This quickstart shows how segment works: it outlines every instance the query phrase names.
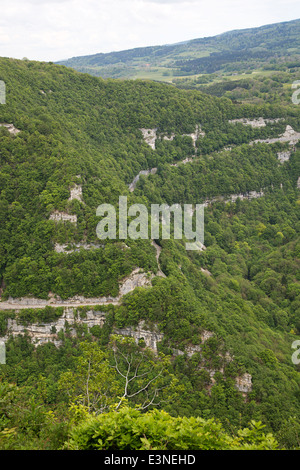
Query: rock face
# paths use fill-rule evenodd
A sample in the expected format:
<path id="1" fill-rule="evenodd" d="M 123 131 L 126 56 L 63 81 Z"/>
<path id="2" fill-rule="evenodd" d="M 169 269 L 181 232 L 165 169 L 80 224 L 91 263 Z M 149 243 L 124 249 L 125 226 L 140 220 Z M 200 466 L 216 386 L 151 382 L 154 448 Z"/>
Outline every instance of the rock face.
<path id="1" fill-rule="evenodd" d="M 158 332 L 150 331 L 145 328 L 145 322 L 141 321 L 137 327 L 130 327 L 119 329 L 115 329 L 115 333 L 124 336 L 129 336 L 134 338 L 137 343 L 141 340 L 144 340 L 146 346 L 156 352 L 157 350 L 157 343 L 162 341 L 164 335 Z"/>
<path id="2" fill-rule="evenodd" d="M 262 190 L 259 192 L 255 191 L 251 191 L 247 193 L 243 194 L 235 194 L 228 196 L 230 197 L 219 196 L 205 201 L 203 204 L 206 207 L 210 204 L 217 202 L 222 201 L 226 203 L 232 202 L 236 202 L 238 198 L 242 200 L 245 199 L 249 200 L 259 198 L 264 196 L 264 192 Z"/>
<path id="3" fill-rule="evenodd" d="M 55 211 L 50 216 L 50 220 L 52 220 L 56 222 L 63 221 L 68 221 L 72 223 L 77 224 L 77 215 L 71 215 L 63 212 Z"/>
<path id="4" fill-rule="evenodd" d="M 67 324 L 71 326 L 71 334 L 76 334 L 75 324 L 87 325 L 88 330 L 96 325 L 102 327 L 105 321 L 105 312 L 89 310 L 82 319 L 75 308 L 81 306 L 108 304 L 118 304 L 122 297 L 133 290 L 137 287 L 145 287 L 150 284 L 150 280 L 153 275 L 148 276 L 138 268 L 127 277 L 123 281 L 120 285 L 119 293 L 118 297 L 86 298 L 79 296 L 66 300 L 55 298 L 52 293 L 50 300 L 36 299 L 27 298 L 15 299 L 10 298 L 6 303 L 0 303 L 0 310 L 10 309 L 19 310 L 25 308 L 43 308 L 50 304 L 52 307 L 64 306 L 64 313 L 57 321 L 49 323 L 35 323 L 25 326 L 18 324 L 15 319 L 8 319 L 8 335 L 0 340 L 6 341 L 9 335 L 18 336 L 16 335 L 23 334 L 27 331 L 33 343 L 37 345 L 50 341 L 59 346 L 57 334 L 60 330 L 65 331 Z M 162 335 L 155 333 L 153 337 L 151 332 L 146 331 L 143 323 L 138 330 L 137 336 L 132 335 L 139 339 L 143 337 L 147 345 L 156 351 L 156 342 L 162 340 Z M 126 335 L 131 335 L 133 328 L 126 329 Z"/>
<path id="5" fill-rule="evenodd" d="M 124 295 L 132 291 L 137 287 L 145 287 L 151 284 L 151 278 L 153 278 L 153 274 L 148 275 L 145 273 L 140 271 L 140 268 L 136 268 L 132 273 L 120 282 L 119 291 L 119 295 L 115 297 L 86 298 L 82 296 L 75 296 L 66 300 L 62 300 L 59 296 L 49 295 L 49 300 L 30 298 L 10 298 L 5 302 L 0 302 L 0 310 L 34 308 L 43 308 L 47 306 L 59 307 L 60 306 L 66 307 L 113 304 L 118 304 Z"/>
<path id="6" fill-rule="evenodd" d="M 51 342 L 58 348 L 61 344 L 59 337 L 59 333 L 68 330 L 69 335 L 76 336 L 78 326 L 85 326 L 89 332 L 95 326 L 103 327 L 106 319 L 106 312 L 90 310 L 81 315 L 75 307 L 65 307 L 62 316 L 55 321 L 47 323 L 45 322 L 33 323 L 25 326 L 18 323 L 15 318 L 8 319 L 7 335 L 0 339 L 0 344 L 5 344 L 9 337 L 28 334 L 31 339 L 32 344 L 36 346 Z M 145 323 L 142 319 L 136 327 L 127 327 L 118 329 L 114 328 L 114 333 L 119 335 L 132 337 L 138 345 L 140 340 L 144 340 L 145 346 L 157 353 L 158 345 L 163 339 L 164 335 L 157 330 L 157 324 L 152 331 L 147 328 Z M 243 376 L 237 377 L 235 385 L 237 389 L 245 396 L 252 391 L 252 376 L 246 372 Z M 184 351 L 178 350 L 173 350 L 173 355 L 182 355 L 186 354 L 190 357 L 197 353 L 201 353 L 201 345 L 190 345 Z M 209 371 L 211 384 L 208 388 L 209 390 L 215 382 L 214 376 L 216 372 L 224 373 L 223 367 L 218 370 L 207 369 L 204 364 L 200 368 Z M 203 343 L 215 334 L 205 329 L 200 336 Z M 225 359 L 227 362 L 233 360 L 230 355 L 226 354 Z"/>
<path id="7" fill-rule="evenodd" d="M 176 134 L 172 133 L 169 138 L 169 136 L 165 136 L 164 135 L 163 140 L 170 141 L 174 140 L 175 136 L 175 135 Z"/>
<path id="8" fill-rule="evenodd" d="M 153 278 L 153 274 L 152 273 L 149 277 L 144 272 L 140 272 L 140 268 L 138 268 L 132 272 L 127 278 L 125 278 L 120 286 L 118 299 L 121 299 L 123 296 L 132 291 L 137 287 L 145 287 L 149 285 L 150 285 L 151 278 Z"/>
<path id="9" fill-rule="evenodd" d="M 202 348 L 201 345 L 190 345 L 185 348 L 184 351 L 177 349 L 173 349 L 173 354 L 176 355 L 182 355 L 187 354 L 188 357 L 192 357 L 195 353 L 201 352 Z M 214 333 L 207 330 L 203 330 L 201 333 L 201 342 L 203 343 L 205 342 L 214 335 Z"/>
<path id="10" fill-rule="evenodd" d="M 229 123 L 235 124 L 236 123 L 241 123 L 244 125 L 249 125 L 254 128 L 265 127 L 267 123 L 275 123 L 280 121 L 284 119 L 282 118 L 269 119 L 265 119 L 262 117 L 258 117 L 260 118 L 254 119 L 243 118 L 239 119 L 229 120 Z"/>
<path id="11" fill-rule="evenodd" d="M 250 374 L 246 373 L 241 376 L 236 378 L 236 388 L 241 392 L 244 394 L 246 394 L 252 391 L 252 377 Z"/>
<path id="12" fill-rule="evenodd" d="M 153 129 L 149 129 L 141 128 L 141 131 L 143 135 L 143 138 L 148 145 L 155 151 L 156 145 L 156 140 L 158 137 L 157 128 Z M 130 192 L 134 191 L 137 183 L 141 175 L 147 176 L 151 174 L 155 174 L 157 172 L 157 168 L 152 168 L 152 169 L 140 171 L 133 181 L 128 185 Z M 186 136 L 191 137 L 193 142 L 193 145 L 196 149 L 196 142 L 200 136 L 205 136 L 205 132 L 201 130 L 201 126 L 197 124 L 194 132 L 190 134 L 183 134 L 182 137 Z M 192 161 L 194 157 L 186 157 L 183 161 L 176 163 L 170 165 L 177 167 L 179 163 L 184 164 Z M 169 136 L 160 136 L 161 140 L 171 141 L 175 138 L 175 134 L 173 133 Z"/>
<path id="13" fill-rule="evenodd" d="M 20 132 L 21 132 L 20 130 L 16 128 L 13 124 L 1 123 L 0 122 L 0 126 L 5 127 L 12 135 L 16 135 Z"/>
<path id="14" fill-rule="evenodd" d="M 0 340 L 6 341 L 9 335 L 15 336 L 24 335 L 26 331 L 30 337 L 33 344 L 37 346 L 47 342 L 52 342 L 57 346 L 61 345 L 57 335 L 60 331 L 65 331 L 67 326 L 70 326 L 70 335 L 76 335 L 75 323 L 76 324 L 86 325 L 89 329 L 96 325 L 103 327 L 105 320 L 105 313 L 100 311 L 90 311 L 86 313 L 84 318 L 80 318 L 75 309 L 69 308 L 65 308 L 62 316 L 57 321 L 48 323 L 35 323 L 25 326 L 18 324 L 15 319 L 8 319 L 8 335 Z"/>
<path id="15" fill-rule="evenodd" d="M 294 146 L 300 139 L 300 133 L 296 132 L 290 125 L 287 125 L 286 128 L 285 132 L 280 136 L 275 138 L 263 139 L 258 139 L 249 143 L 249 145 L 253 145 L 255 143 L 263 143 L 272 144 L 277 142 L 288 143 L 290 144 L 288 145 Z"/>
<path id="16" fill-rule="evenodd" d="M 71 249 L 67 249 L 69 245 L 67 244 L 61 245 L 57 243 L 56 243 L 54 247 L 55 252 L 69 254 L 75 252 L 80 252 L 80 249 L 90 250 L 95 249 L 103 248 L 104 246 L 105 245 L 90 244 L 86 244 L 82 243 L 74 244 L 70 245 L 73 247 Z"/>
<path id="17" fill-rule="evenodd" d="M 170 166 L 177 167 L 181 164 L 184 164 L 189 163 L 193 161 L 195 157 L 186 157 L 185 159 L 177 163 L 170 164 Z"/>
<path id="18" fill-rule="evenodd" d="M 139 180 L 140 176 L 147 176 L 151 174 L 155 174 L 157 172 L 157 168 L 151 168 L 153 169 L 145 170 L 141 170 L 131 183 L 130 183 L 128 187 L 130 192 L 133 192 L 135 188 L 137 183 Z"/>
<path id="19" fill-rule="evenodd" d="M 202 128 L 198 125 L 196 125 L 196 129 L 194 133 L 188 134 L 183 134 L 183 136 L 187 136 L 192 138 L 193 144 L 193 145 L 196 149 L 196 143 L 198 139 L 201 135 L 203 137 L 205 136 L 205 132 L 200 129 Z"/>
<path id="20" fill-rule="evenodd" d="M 208 270 L 201 267 L 201 272 L 206 275 L 209 276 L 211 276 L 211 272 Z"/>
<path id="21" fill-rule="evenodd" d="M 141 128 L 141 133 L 142 131 L 143 138 L 148 145 L 154 150 L 155 150 L 156 146 L 156 140 L 158 136 L 157 133 L 158 128 L 150 129 Z M 187 136 L 192 138 L 193 144 L 196 149 L 196 143 L 199 137 L 201 136 L 205 136 L 205 132 L 201 130 L 201 126 L 197 124 L 196 127 L 195 132 L 194 132 L 190 134 L 184 134 L 181 136 Z M 173 133 L 169 136 L 161 136 L 159 137 L 163 139 L 161 140 L 171 141 L 175 138 L 175 134 Z"/>
<path id="22" fill-rule="evenodd" d="M 162 249 L 154 240 L 151 240 L 151 244 L 153 245 L 156 250 L 156 258 L 158 266 L 157 276 L 166 277 L 166 276 L 162 271 L 160 267 L 159 257 Z"/>
<path id="23" fill-rule="evenodd" d="M 155 146 L 157 135 L 157 128 L 152 129 L 148 129 L 142 128 L 140 129 L 143 135 L 143 137 L 146 143 L 154 150 L 155 150 Z"/>
<path id="24" fill-rule="evenodd" d="M 58 338 L 59 331 L 65 332 L 67 328 L 70 334 L 76 336 L 76 325 L 85 325 L 89 331 L 94 326 L 104 327 L 106 313 L 99 311 L 95 311 L 91 310 L 85 313 L 82 319 L 75 308 L 65 308 L 62 316 L 56 321 L 48 323 L 33 323 L 25 326 L 17 323 L 16 319 L 8 319 L 8 331 L 5 337 L 0 338 L 0 341 L 6 342 L 10 335 L 14 336 L 23 335 L 27 333 L 31 339 L 32 344 L 37 346 L 47 342 L 52 342 L 58 347 L 61 343 Z M 163 334 L 155 331 L 150 331 L 145 328 L 145 324 L 142 320 L 136 328 L 131 327 L 120 329 L 115 329 L 114 333 L 124 336 L 130 336 L 134 338 L 137 343 L 143 339 L 147 347 L 157 353 L 157 343 L 163 339 Z"/>
<path id="25" fill-rule="evenodd" d="M 70 195 L 69 200 L 73 200 L 75 199 L 81 201 L 79 202 L 83 202 L 82 199 L 82 187 L 80 185 L 76 185 L 70 189 Z"/>
<path id="26" fill-rule="evenodd" d="M 278 152 L 277 154 L 278 160 L 281 162 L 279 163 L 284 163 L 284 162 L 289 160 L 291 153 L 291 151 L 286 151 L 284 152 Z"/>

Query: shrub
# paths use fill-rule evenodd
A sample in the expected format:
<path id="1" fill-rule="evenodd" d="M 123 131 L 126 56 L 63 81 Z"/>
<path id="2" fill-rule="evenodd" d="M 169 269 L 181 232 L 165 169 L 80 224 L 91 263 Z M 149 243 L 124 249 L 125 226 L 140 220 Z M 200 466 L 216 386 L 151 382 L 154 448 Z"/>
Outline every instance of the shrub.
<path id="1" fill-rule="evenodd" d="M 90 418 L 78 426 L 73 428 L 67 446 L 71 450 L 202 450 L 228 450 L 232 449 L 249 450 L 273 450 L 278 447 L 277 442 L 271 434 L 265 435 L 261 423 L 252 422 L 250 427 L 239 431 L 237 436 L 231 437 L 224 430 L 221 424 L 213 419 L 207 420 L 197 417 L 173 417 L 163 411 L 153 410 L 146 413 L 142 413 L 135 409 L 125 407 L 118 412 L 111 412 Z"/>

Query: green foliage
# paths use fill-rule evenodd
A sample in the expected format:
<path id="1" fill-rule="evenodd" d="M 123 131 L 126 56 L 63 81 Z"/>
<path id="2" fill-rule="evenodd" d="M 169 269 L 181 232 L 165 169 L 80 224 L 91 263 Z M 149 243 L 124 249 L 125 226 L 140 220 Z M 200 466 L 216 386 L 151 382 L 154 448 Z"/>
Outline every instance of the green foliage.
<path id="1" fill-rule="evenodd" d="M 246 73 L 258 67 L 262 67 L 266 70 L 293 70 L 299 68 L 299 20 L 295 20 L 258 27 L 232 31 L 216 36 L 196 39 L 182 43 L 162 46 L 142 47 L 123 51 L 113 52 L 105 54 L 101 53 L 92 55 L 71 58 L 60 63 L 77 70 L 106 78 L 142 77 L 149 78 L 152 74 L 154 79 L 166 80 L 166 76 L 174 75 L 176 77 L 187 76 L 197 74 L 216 75 L 221 72 L 235 72 L 239 71 Z M 197 79 L 201 83 L 205 82 L 205 75 Z M 151 67 L 145 68 L 145 62 Z M 153 73 L 158 70 L 158 74 Z"/>
<path id="2" fill-rule="evenodd" d="M 116 375 L 110 366 L 107 356 L 95 343 L 83 342 L 80 346 L 81 355 L 78 357 L 76 365 L 74 369 L 61 374 L 58 384 L 58 388 L 64 392 L 72 403 L 81 405 L 89 413 L 102 413 L 110 409 L 110 407 L 114 402 L 115 396 L 120 390 L 116 379 Z"/>
<path id="3" fill-rule="evenodd" d="M 79 324 L 88 312 L 86 308 L 78 309 L 78 337 L 73 337 L 70 324 L 62 331 L 52 333 L 61 346 L 49 343 L 36 347 L 31 344 L 29 334 L 6 341 L 7 364 L 0 367 L 0 374 L 8 397 L 11 384 L 16 384 L 14 390 L 30 390 L 34 403 L 25 394 L 0 428 L 7 448 L 45 448 L 41 440 L 49 427 L 48 412 L 53 411 L 55 415 L 50 446 L 60 446 L 62 434 L 58 431 L 56 445 L 52 439 L 66 418 L 74 423 L 86 419 L 89 411 L 95 413 L 126 404 L 142 408 L 144 404 L 158 405 L 170 414 L 161 428 L 171 432 L 169 426 L 183 426 L 183 445 L 188 446 L 187 428 L 192 434 L 198 425 L 209 433 L 209 443 L 195 435 L 195 446 L 273 446 L 273 441 L 263 435 L 260 445 L 257 426 L 238 436 L 238 430 L 260 420 L 288 449 L 299 445 L 296 432 L 290 432 L 288 423 L 293 422 L 297 431 L 300 420 L 299 391 L 299 367 L 291 363 L 291 345 L 300 333 L 299 254 L 299 195 L 296 188 L 300 169 L 297 146 L 287 162 L 280 164 L 276 154 L 287 146 L 260 144 L 249 146 L 250 140 L 278 136 L 288 123 L 299 131 L 299 109 L 275 105 L 238 105 L 230 101 L 153 82 L 102 80 L 51 64 L 0 59 L 0 76 L 7 84 L 7 105 L 0 108 L 0 122 L 12 123 L 22 131 L 14 136 L 5 131 L 0 133 L 0 275 L 2 299 L 29 296 L 47 299 L 50 293 L 67 299 L 75 295 L 94 297 L 119 295 L 119 282 L 137 267 L 155 274 L 158 268 L 155 251 L 149 240 L 105 240 L 101 246 L 96 236 L 96 207 L 103 202 L 117 204 L 120 195 L 128 195 L 128 203 L 199 203 L 209 198 L 220 198 L 205 209 L 205 251 L 187 252 L 182 240 L 156 240 L 161 248 L 158 264 L 166 277 L 155 276 L 150 288 L 139 288 L 123 297 L 119 305 L 94 306 L 94 310 L 107 312 L 105 327 L 89 329 Z M 0 336 L 9 335 L 8 320 L 13 319 L 26 328 L 33 323 L 55 322 L 61 317 L 62 308 L 48 308 L 0 312 Z M 108 343 L 115 329 L 137 327 L 142 320 L 147 329 L 164 334 L 156 355 L 148 351 L 142 341 L 138 346 L 129 340 Z M 228 120 L 246 117 L 284 117 L 277 125 L 258 129 L 230 124 Z M 140 130 L 158 127 L 158 134 L 177 134 L 172 142 L 158 138 L 155 152 L 144 142 Z M 183 165 L 178 162 L 195 152 L 191 139 L 181 134 L 193 132 L 199 122 L 206 134 L 197 141 L 198 152 L 193 162 Z M 225 202 L 228 195 L 260 190 L 263 186 L 265 196 L 252 201 L 237 199 L 235 203 Z M 251 374 L 253 386 L 246 399 L 236 388 L 236 379 L 246 372 Z M 140 170 L 157 167 L 157 174 L 141 179 L 132 194 L 127 186 Z M 48 220 L 55 209 L 77 216 L 77 224 Z M 138 432 L 138 446 L 165 446 L 165 434 L 146 442 Z M 68 200 L 74 183 L 82 186 L 84 202 Z M 67 245 L 68 253 L 56 253 L 55 244 Z M 124 392 L 124 384 L 133 378 L 130 391 Z M 101 416 L 116 419 L 123 414 L 115 413 Z M 77 248 L 77 244 L 91 244 L 92 249 Z M 206 425 L 203 420 L 219 419 L 222 426 L 213 421 Z M 150 401 L 158 389 L 160 401 Z M 146 376 L 134 378 L 136 369 Z M 146 420 L 153 415 L 134 415 Z M 30 431 L 36 421 L 40 430 Z M 157 420 L 166 415 L 157 413 Z"/>
<path id="4" fill-rule="evenodd" d="M 111 412 L 88 420 L 79 426 L 72 429 L 70 439 L 66 445 L 68 449 L 75 450 L 192 450 L 276 450 L 279 446 L 272 435 L 264 433 L 261 423 L 252 422 L 251 427 L 239 431 L 238 436 L 232 437 L 225 432 L 220 423 L 213 420 L 206 421 L 200 418 L 175 418 L 163 411 L 154 410 L 143 414 L 136 410 L 125 408 L 118 412 Z"/>
<path id="5" fill-rule="evenodd" d="M 50 409 L 45 407 L 41 397 L 36 397 L 32 395 L 32 391 L 30 387 L 17 387 L 16 385 L 1 381 L 0 386 L 0 450 L 51 450 L 58 449 L 63 443 L 67 437 L 68 425 L 61 416 L 59 417 Z"/>
<path id="6" fill-rule="evenodd" d="M 177 398 L 178 394 L 182 391 L 183 387 L 178 385 L 178 381 L 174 375 L 170 372 L 170 357 L 166 356 L 162 353 L 156 354 L 150 349 L 144 346 L 142 341 L 137 345 L 134 339 L 129 337 L 123 337 L 119 335 L 111 335 L 109 346 L 111 355 L 111 362 L 121 384 L 122 395 L 117 399 L 119 400 L 115 408 L 117 410 L 126 403 L 133 404 L 140 410 L 145 410 L 149 408 L 166 406 L 166 404 L 171 403 Z"/>

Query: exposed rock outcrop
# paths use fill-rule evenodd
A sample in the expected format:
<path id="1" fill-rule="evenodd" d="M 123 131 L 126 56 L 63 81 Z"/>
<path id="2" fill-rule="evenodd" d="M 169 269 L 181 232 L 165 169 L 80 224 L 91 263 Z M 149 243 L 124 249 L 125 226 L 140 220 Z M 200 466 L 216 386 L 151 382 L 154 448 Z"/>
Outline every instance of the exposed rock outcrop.
<path id="1" fill-rule="evenodd" d="M 177 136 L 173 132 L 170 136 L 166 135 L 162 135 L 158 136 L 157 130 L 159 130 L 157 128 L 151 129 L 142 128 L 139 130 L 141 130 L 143 137 L 144 140 L 154 151 L 156 147 L 156 141 L 158 137 L 162 139 L 162 140 L 171 141 Z M 186 136 L 191 137 L 193 142 L 193 145 L 196 149 L 196 143 L 199 137 L 204 137 L 206 132 L 202 131 L 201 126 L 197 124 L 196 127 L 195 132 L 194 132 L 190 134 L 183 134 L 182 137 Z"/>
<path id="2" fill-rule="evenodd" d="M 120 286 L 118 300 L 120 300 L 123 296 L 132 291 L 136 288 L 139 287 L 145 287 L 150 285 L 151 283 L 151 279 L 153 278 L 153 274 L 148 274 L 148 275 L 140 270 L 140 268 L 136 268 L 129 276 L 124 279 Z"/>
<path id="3" fill-rule="evenodd" d="M 16 318 L 8 318 L 7 332 L 6 336 L 0 338 L 0 344 L 5 344 L 10 336 L 14 337 L 27 334 L 30 338 L 32 343 L 36 346 L 51 342 L 58 348 L 61 344 L 59 337 L 59 333 L 68 331 L 71 336 L 76 336 L 78 327 L 85 326 L 89 332 L 93 327 L 98 326 L 102 328 L 106 319 L 106 312 L 90 310 L 84 313 L 80 313 L 75 307 L 65 307 L 62 316 L 56 320 L 48 323 L 42 322 L 25 325 L 20 324 Z M 164 337 L 163 333 L 159 332 L 156 324 L 151 331 L 146 326 L 145 321 L 141 320 L 136 327 L 114 328 L 113 333 L 120 335 L 133 337 L 137 344 L 142 340 L 145 344 L 145 346 L 157 353 L 158 343 L 162 341 Z M 236 378 L 235 385 L 238 390 L 245 396 L 252 391 L 252 378 L 250 374 L 246 373 Z M 202 348 L 201 345 L 191 345 L 186 347 L 185 351 L 177 350 L 173 350 L 173 355 L 181 355 L 186 354 L 190 357 L 197 353 L 201 353 Z M 217 372 L 224 373 L 223 367 L 217 370 L 209 369 L 203 364 L 200 368 L 209 372 L 211 385 L 207 387 L 209 391 L 211 387 L 215 382 L 214 376 Z M 202 344 L 215 334 L 214 333 L 204 330 L 201 335 Z M 233 358 L 227 353 L 224 358 L 228 363 Z"/>
<path id="4" fill-rule="evenodd" d="M 190 134 L 182 134 L 182 137 L 191 137 L 193 144 L 193 145 L 196 149 L 196 144 L 199 137 L 204 137 L 206 132 L 202 131 L 201 126 L 197 124 L 196 127 L 195 132 L 194 132 Z M 163 136 L 163 140 L 172 141 L 176 136 L 173 132 L 170 137 L 166 136 Z M 191 161 L 191 159 L 186 159 L 181 162 L 184 163 L 188 161 Z"/>
<path id="5" fill-rule="evenodd" d="M 55 252 L 68 254 L 76 252 L 80 252 L 81 249 L 88 250 L 103 248 L 104 248 L 104 245 L 94 244 L 86 244 L 82 243 L 72 244 L 71 245 L 67 244 L 61 245 L 57 243 L 56 243 L 54 247 Z M 71 246 L 69 250 L 68 247 Z"/>
<path id="6" fill-rule="evenodd" d="M 211 276 L 211 272 L 208 270 L 201 267 L 201 272 L 206 275 L 209 276 Z"/>
<path id="7" fill-rule="evenodd" d="M 126 277 L 120 282 L 119 293 L 117 297 L 86 298 L 82 296 L 75 296 L 69 299 L 63 300 L 58 296 L 49 295 L 49 300 L 30 298 L 10 298 L 4 302 L 0 302 L 0 310 L 2 310 L 32 308 L 43 308 L 47 306 L 59 307 L 60 306 L 66 307 L 81 306 L 98 305 L 113 304 L 117 305 L 121 300 L 123 296 L 132 291 L 137 287 L 145 287 L 150 285 L 153 274 L 148 274 L 141 272 L 140 268 L 136 268 L 130 275 Z"/>
<path id="8" fill-rule="evenodd" d="M 137 327 L 128 327 L 119 329 L 115 329 L 115 333 L 124 336 L 129 336 L 134 338 L 137 343 L 141 340 L 144 340 L 146 346 L 156 352 L 157 350 L 157 343 L 162 341 L 164 335 L 156 331 L 150 331 L 146 329 L 144 321 L 140 321 Z"/>
<path id="9" fill-rule="evenodd" d="M 152 129 L 148 129 L 142 128 L 139 130 L 141 130 L 143 137 L 146 143 L 154 150 L 155 150 L 155 146 L 157 135 L 157 128 Z"/>
<path id="10" fill-rule="evenodd" d="M 157 276 L 166 277 L 166 276 L 162 271 L 160 267 L 159 258 L 162 248 L 153 240 L 151 240 L 152 245 L 153 245 L 156 250 L 156 258 L 158 266 Z"/>
<path id="11" fill-rule="evenodd" d="M 196 143 L 198 139 L 200 136 L 203 137 L 205 136 L 205 132 L 201 130 L 201 128 L 197 123 L 195 132 L 190 134 L 183 134 L 183 136 L 187 136 L 192 138 L 193 144 L 193 145 L 196 149 Z"/>
<path id="12" fill-rule="evenodd" d="M 164 135 L 163 140 L 171 141 L 174 140 L 175 136 L 175 134 L 173 133 L 169 136 L 165 136 Z"/>
<path id="13" fill-rule="evenodd" d="M 284 120 L 284 118 L 266 119 L 262 117 L 261 117 L 253 119 L 243 118 L 231 120 L 229 120 L 229 123 L 235 124 L 236 123 L 241 123 L 244 125 L 249 125 L 254 128 L 265 127 L 267 123 L 276 123 L 282 120 Z"/>
<path id="14" fill-rule="evenodd" d="M 243 194 L 235 194 L 231 195 L 228 197 L 222 196 L 218 196 L 214 198 L 207 200 L 203 203 L 205 207 L 213 203 L 222 201 L 226 203 L 232 202 L 236 202 L 238 198 L 239 199 L 243 200 L 244 199 L 250 200 L 252 199 L 256 199 L 264 196 L 264 193 L 262 189 L 260 192 L 255 191 L 251 191 L 247 193 Z"/>
<path id="15" fill-rule="evenodd" d="M 55 211 L 50 216 L 50 220 L 57 222 L 64 221 L 62 222 L 68 221 L 72 223 L 77 224 L 77 215 L 71 215 L 63 212 Z"/>
<path id="16" fill-rule="evenodd" d="M 281 162 L 279 163 L 284 163 L 284 162 L 289 160 L 291 153 L 291 151 L 284 151 L 282 152 L 278 152 L 277 154 L 278 160 Z"/>
<path id="17" fill-rule="evenodd" d="M 272 144 L 277 142 L 288 143 L 290 144 L 288 145 L 294 146 L 300 139 L 300 133 L 295 131 L 290 125 L 287 125 L 284 133 L 278 137 L 265 139 L 258 139 L 249 143 L 249 145 L 252 145 L 256 143 L 263 143 Z"/>
<path id="18" fill-rule="evenodd" d="M 20 132 L 21 132 L 20 130 L 16 128 L 13 124 L 4 123 L 0 123 L 1 128 L 2 127 L 5 127 L 12 135 L 16 135 Z"/>
<path id="19" fill-rule="evenodd" d="M 241 376 L 236 378 L 236 388 L 241 392 L 244 394 L 246 394 L 252 391 L 252 376 L 248 373 L 246 373 Z"/>
<path id="20" fill-rule="evenodd" d="M 16 319 L 8 319 L 8 331 L 6 336 L 0 339 L 5 342 L 10 335 L 13 336 L 23 335 L 27 333 L 31 339 L 32 343 L 37 346 L 47 342 L 52 342 L 57 346 L 61 345 L 57 335 L 61 331 L 65 332 L 68 325 L 71 335 L 76 335 L 75 325 L 77 324 L 86 325 L 88 329 L 89 329 L 97 325 L 103 327 L 105 320 L 105 313 L 100 311 L 87 311 L 84 318 L 80 318 L 76 310 L 72 308 L 65 308 L 62 316 L 57 321 L 46 323 L 33 323 L 25 326 L 18 323 Z"/>
<path id="21" fill-rule="evenodd" d="M 176 355 L 182 355 L 187 354 L 188 357 L 192 357 L 195 353 L 201 352 L 203 346 L 199 345 L 188 345 L 190 346 L 186 346 L 184 350 L 174 349 L 173 350 L 173 354 Z M 214 336 L 213 332 L 207 330 L 203 330 L 201 333 L 200 338 L 201 338 L 201 342 L 204 343 L 210 338 Z"/>
<path id="22" fill-rule="evenodd" d="M 136 185 L 140 178 L 140 176 L 147 176 L 151 174 L 155 174 L 157 172 L 157 168 L 151 168 L 153 169 L 145 170 L 141 170 L 131 183 L 130 183 L 128 187 L 130 192 L 133 192 L 136 186 Z"/>
<path id="23" fill-rule="evenodd" d="M 195 157 L 188 157 L 183 160 L 176 163 L 170 164 L 170 166 L 177 167 L 181 164 L 185 164 L 193 161 Z"/>
<path id="24" fill-rule="evenodd" d="M 79 202 L 83 202 L 82 197 L 82 187 L 79 185 L 74 185 L 70 190 L 70 195 L 69 199 L 70 201 L 75 199 L 81 201 Z"/>
<path id="25" fill-rule="evenodd" d="M 37 346 L 47 342 L 52 342 L 58 347 L 61 343 L 58 336 L 58 332 L 64 332 L 68 329 L 69 335 L 76 336 L 76 326 L 83 325 L 87 327 L 88 331 L 95 326 L 103 327 L 106 317 L 106 312 L 89 310 L 82 317 L 76 308 L 65 308 L 63 314 L 58 320 L 48 323 L 42 322 L 29 324 L 25 326 L 18 323 L 16 318 L 8 319 L 7 335 L 0 340 L 5 343 L 9 336 L 14 336 L 28 334 L 33 344 Z M 130 327 L 119 329 L 114 329 L 114 333 L 120 335 L 133 337 L 137 343 L 141 340 L 144 340 L 146 346 L 157 353 L 157 343 L 163 339 L 163 334 L 156 331 L 150 331 L 145 326 L 145 322 L 141 321 L 137 327 Z"/>

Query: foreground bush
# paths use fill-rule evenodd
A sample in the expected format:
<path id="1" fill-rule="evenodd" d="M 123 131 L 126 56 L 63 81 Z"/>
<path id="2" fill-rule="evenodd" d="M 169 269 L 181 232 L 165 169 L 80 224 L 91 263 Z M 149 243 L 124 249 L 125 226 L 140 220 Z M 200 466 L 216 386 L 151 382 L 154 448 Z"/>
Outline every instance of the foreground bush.
<path id="1" fill-rule="evenodd" d="M 264 426 L 259 423 L 252 422 L 250 427 L 239 431 L 237 436 L 229 436 L 223 429 L 221 424 L 213 420 L 206 421 L 201 418 L 172 417 L 167 412 L 155 410 L 143 413 L 135 409 L 124 408 L 118 412 L 110 412 L 88 420 L 74 428 L 71 433 L 70 439 L 66 447 L 71 450 L 192 450 L 228 450 L 232 449 L 249 450 L 274 450 L 278 448 L 278 444 L 271 434 L 266 435 L 263 431 Z"/>

